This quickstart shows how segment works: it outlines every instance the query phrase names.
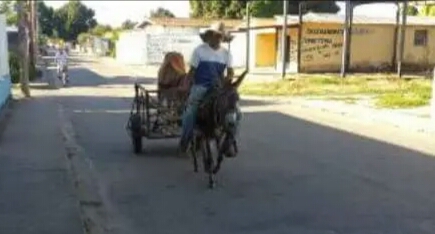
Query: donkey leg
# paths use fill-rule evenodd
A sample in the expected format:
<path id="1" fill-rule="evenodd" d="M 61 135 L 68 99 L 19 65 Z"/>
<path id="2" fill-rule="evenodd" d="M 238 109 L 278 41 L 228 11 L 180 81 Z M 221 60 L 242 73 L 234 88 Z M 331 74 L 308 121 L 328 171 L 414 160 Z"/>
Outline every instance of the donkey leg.
<path id="1" fill-rule="evenodd" d="M 224 142 L 220 143 L 219 138 L 216 138 L 216 143 L 218 155 L 217 159 L 217 163 L 214 169 L 213 170 L 213 174 L 215 174 L 220 170 L 221 164 L 223 160 L 223 154 L 222 145 L 225 144 L 226 137 L 224 137 Z"/>
<path id="2" fill-rule="evenodd" d="M 199 143 L 196 139 L 195 137 L 192 142 L 191 153 L 192 153 L 194 169 L 194 172 L 197 173 L 198 171 L 197 154 L 197 150 L 195 149 L 197 149 L 196 145 Z"/>
<path id="3" fill-rule="evenodd" d="M 207 162 L 207 166 L 206 164 L 208 174 L 209 182 L 209 188 L 213 188 L 215 184 L 215 182 L 213 176 L 213 161 L 212 154 L 210 146 L 210 142 L 208 139 L 206 140 L 205 141 Z"/>
<path id="4" fill-rule="evenodd" d="M 203 163 L 204 172 L 207 173 L 208 173 L 209 169 L 208 168 L 208 157 L 206 143 L 206 139 L 200 138 L 202 139 L 198 139 L 200 146 L 201 152 Z"/>

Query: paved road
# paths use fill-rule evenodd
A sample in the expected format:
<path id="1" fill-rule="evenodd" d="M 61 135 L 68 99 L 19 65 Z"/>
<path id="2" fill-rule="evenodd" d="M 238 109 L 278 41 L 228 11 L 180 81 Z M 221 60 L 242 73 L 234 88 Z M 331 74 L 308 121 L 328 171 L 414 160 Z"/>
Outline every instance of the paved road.
<path id="1" fill-rule="evenodd" d="M 258 101 L 245 101 L 242 106 L 245 112 L 241 138 L 241 153 L 237 158 L 225 161 L 218 179 L 219 185 L 213 192 L 206 189 L 206 177 L 202 174 L 194 174 L 190 160 L 175 157 L 177 141 L 146 141 L 144 154 L 138 157 L 132 154 L 131 144 L 124 129 L 131 101 L 133 79 L 126 70 L 92 61 L 71 69 L 71 88 L 63 89 L 59 98 L 70 115 L 80 145 L 91 159 L 100 177 L 104 194 L 110 202 L 111 211 L 130 233 L 179 234 L 266 233 L 329 234 L 376 234 L 380 233 L 397 234 L 435 233 L 435 182 L 435 159 L 422 152 L 435 152 L 434 140 L 422 135 L 403 132 L 396 129 L 350 120 L 344 118 L 289 106 L 278 106 Z M 150 79 L 141 78 L 142 82 L 154 82 Z M 396 146 L 400 143 L 408 147 Z"/>

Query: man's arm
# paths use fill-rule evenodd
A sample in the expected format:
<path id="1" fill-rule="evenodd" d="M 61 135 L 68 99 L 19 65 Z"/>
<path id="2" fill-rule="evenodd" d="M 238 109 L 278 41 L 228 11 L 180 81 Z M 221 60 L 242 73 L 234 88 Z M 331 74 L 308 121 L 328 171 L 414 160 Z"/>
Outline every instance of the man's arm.
<path id="1" fill-rule="evenodd" d="M 233 62 L 232 56 L 230 52 L 228 52 L 227 59 L 227 74 L 225 78 L 225 82 L 227 82 L 231 83 L 233 79 L 234 75 Z"/>
<path id="2" fill-rule="evenodd" d="M 190 60 L 190 68 L 187 75 L 189 81 L 193 81 L 195 76 L 195 73 L 200 61 L 199 54 L 199 50 L 197 47 L 193 52 L 191 57 Z"/>

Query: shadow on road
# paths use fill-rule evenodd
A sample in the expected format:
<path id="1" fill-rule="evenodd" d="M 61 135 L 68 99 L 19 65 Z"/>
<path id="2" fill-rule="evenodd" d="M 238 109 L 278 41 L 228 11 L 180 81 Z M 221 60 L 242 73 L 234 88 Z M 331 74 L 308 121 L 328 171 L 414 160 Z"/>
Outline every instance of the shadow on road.
<path id="1" fill-rule="evenodd" d="M 395 145 L 354 134 L 278 112 L 260 108 L 273 103 L 262 101 L 242 101 L 242 107 L 259 107 L 260 110 L 244 113 L 240 139 L 240 155 L 235 159 L 225 160 L 218 181 L 223 184 L 217 192 L 204 196 L 204 182 L 192 173 L 192 164 L 187 158 L 176 158 L 177 140 L 144 140 L 144 154 L 138 157 L 133 154 L 130 140 L 125 128 L 134 94 L 133 86 L 135 79 L 129 76 L 105 77 L 83 68 L 74 68 L 71 72 L 73 87 L 92 87 L 118 85 L 131 85 L 131 97 L 117 97 L 92 93 L 82 93 L 56 97 L 64 106 L 74 126 L 78 140 L 110 185 L 112 200 L 119 201 L 119 210 L 144 232 L 148 230 L 145 224 L 168 228 L 167 223 L 180 217 L 186 218 L 172 226 L 182 229 L 179 233 L 189 233 L 189 225 L 197 225 L 198 219 L 209 220 L 203 230 L 217 230 L 211 233 L 246 233 L 253 230 L 264 233 L 289 233 L 283 230 L 322 230 L 317 233 L 328 233 L 324 230 L 335 230 L 339 233 L 361 233 L 361 227 L 365 228 L 364 233 L 378 232 L 389 233 L 399 233 L 406 229 L 410 233 L 425 233 L 422 229 L 434 230 L 435 187 L 433 183 L 435 163 L 433 156 Z M 189 207 L 199 207 L 213 211 L 215 216 L 211 222 L 201 209 L 189 209 Z M 140 82 L 154 85 L 155 79 L 140 77 Z M 135 202 L 153 200 L 153 202 L 138 206 Z M 153 214 L 152 219 L 160 222 L 150 222 L 145 214 Z M 207 207 L 197 202 L 206 200 L 219 202 L 203 202 Z M 226 223 L 225 231 L 221 231 L 222 223 Z M 166 207 L 165 212 L 158 212 L 162 207 Z M 419 224 L 427 221 L 424 227 Z"/>
<path id="2" fill-rule="evenodd" d="M 74 68 L 70 70 L 71 86 L 74 87 L 94 87 L 102 85 L 131 85 L 133 90 L 134 82 L 139 82 L 140 84 L 147 85 L 151 85 L 157 83 L 155 78 L 142 77 L 122 76 L 103 76 L 92 71 L 88 69 L 82 68 Z"/>

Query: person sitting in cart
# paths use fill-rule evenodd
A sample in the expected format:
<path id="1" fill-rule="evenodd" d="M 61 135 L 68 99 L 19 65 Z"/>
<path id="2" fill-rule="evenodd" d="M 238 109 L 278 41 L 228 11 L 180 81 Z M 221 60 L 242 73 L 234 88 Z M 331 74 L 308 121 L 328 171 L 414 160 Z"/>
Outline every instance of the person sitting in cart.
<path id="1" fill-rule="evenodd" d="M 182 153 L 186 153 L 188 147 L 188 143 L 192 136 L 197 114 L 197 110 L 200 103 L 210 89 L 219 82 L 221 82 L 222 77 L 228 80 L 232 80 L 234 74 L 232 62 L 232 57 L 229 51 L 222 47 L 221 44 L 224 40 L 229 40 L 228 37 L 224 30 L 224 24 L 220 22 L 213 25 L 200 36 L 204 43 L 195 48 L 191 57 L 190 68 L 188 76 L 193 82 L 182 118 L 182 132 L 180 142 L 180 150 Z M 241 113 L 238 109 L 238 123 L 241 118 Z M 226 78 L 224 75 L 226 69 Z"/>

